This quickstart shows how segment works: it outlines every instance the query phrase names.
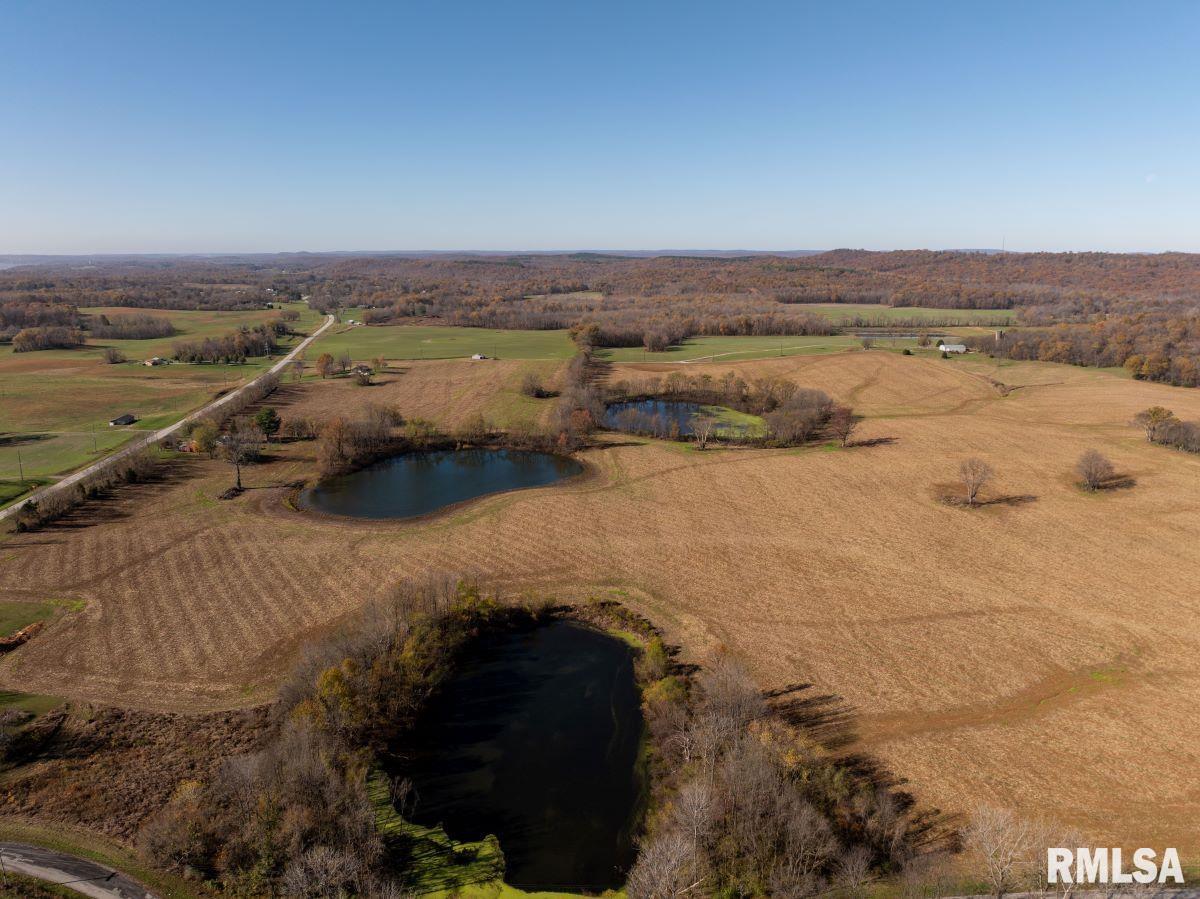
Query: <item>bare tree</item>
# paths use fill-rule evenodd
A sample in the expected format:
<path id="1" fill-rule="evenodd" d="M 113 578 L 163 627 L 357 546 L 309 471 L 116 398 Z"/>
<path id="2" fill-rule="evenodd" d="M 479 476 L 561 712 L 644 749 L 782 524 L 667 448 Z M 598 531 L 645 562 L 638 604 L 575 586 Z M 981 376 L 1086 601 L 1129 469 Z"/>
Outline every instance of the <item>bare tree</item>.
<path id="1" fill-rule="evenodd" d="M 844 853 L 837 863 L 837 881 L 842 890 L 850 896 L 858 897 L 866 894 L 866 888 L 871 878 L 871 854 L 867 847 L 860 845 L 851 848 Z"/>
<path id="2" fill-rule="evenodd" d="M 706 415 L 700 415 L 693 418 L 691 423 L 694 436 L 699 450 L 704 450 L 714 435 L 717 422 L 714 416 Z"/>
<path id="3" fill-rule="evenodd" d="M 691 851 L 687 837 L 683 833 L 672 830 L 654 837 L 640 847 L 637 860 L 629 874 L 626 890 L 630 899 L 668 899 L 685 893 L 693 884 L 688 882 L 687 875 L 692 865 Z"/>
<path id="4" fill-rule="evenodd" d="M 306 364 L 303 359 L 297 358 L 291 363 L 291 368 L 293 380 L 298 382 L 302 380 Z"/>
<path id="5" fill-rule="evenodd" d="M 244 417 L 237 417 L 231 423 L 229 431 L 219 442 L 221 456 L 235 467 L 236 477 L 235 487 L 239 491 L 243 489 L 241 477 L 241 467 L 253 458 L 257 453 L 262 440 L 262 433 L 252 420 Z"/>
<path id="6" fill-rule="evenodd" d="M 1076 472 L 1080 477 L 1085 488 L 1090 491 L 1095 491 L 1101 488 L 1114 477 L 1115 469 L 1111 461 L 1095 449 L 1090 449 L 1082 454 L 1076 464 Z"/>
<path id="7" fill-rule="evenodd" d="M 362 862 L 351 854 L 324 846 L 316 846 L 291 863 L 285 871 L 281 882 L 288 895 L 314 897 L 339 897 L 347 895 L 348 890 L 355 890 L 363 878 Z"/>
<path id="8" fill-rule="evenodd" d="M 686 783 L 680 789 L 673 810 L 673 822 L 690 842 L 691 867 L 688 873 L 689 880 L 695 884 L 704 880 L 702 846 L 713 831 L 717 800 L 711 783 L 706 778 L 698 777 Z"/>
<path id="9" fill-rule="evenodd" d="M 869 350 L 873 348 L 875 342 L 873 338 L 869 337 L 863 337 L 860 342 L 863 349 L 865 350 Z"/>
<path id="10" fill-rule="evenodd" d="M 344 350 L 337 356 L 336 363 L 339 371 L 344 373 L 350 370 L 353 362 L 351 355 L 348 350 Z"/>
<path id="11" fill-rule="evenodd" d="M 841 446 L 845 447 L 859 424 L 861 417 L 854 414 L 850 406 L 838 405 L 833 408 L 829 421 L 829 428 L 832 434 L 839 439 Z"/>
<path id="12" fill-rule="evenodd" d="M 960 464 L 959 471 L 960 479 L 966 490 L 966 498 L 968 506 L 974 506 L 977 501 L 978 493 L 985 484 L 991 480 L 994 474 L 993 469 L 984 461 L 976 457 L 972 457 L 965 460 Z"/>
<path id="13" fill-rule="evenodd" d="M 1031 864 L 1037 865 L 1037 838 L 1036 828 L 1007 809 L 981 805 L 976 810 L 964 835 L 966 847 L 979 861 L 983 874 L 996 896 L 1000 897 L 1025 882 L 1029 875 Z"/>

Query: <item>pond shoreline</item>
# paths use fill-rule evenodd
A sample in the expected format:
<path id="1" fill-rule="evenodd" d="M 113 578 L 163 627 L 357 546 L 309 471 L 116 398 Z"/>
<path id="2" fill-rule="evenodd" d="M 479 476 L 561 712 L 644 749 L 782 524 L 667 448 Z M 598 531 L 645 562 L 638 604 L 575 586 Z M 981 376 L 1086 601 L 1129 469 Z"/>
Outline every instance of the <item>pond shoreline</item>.
<path id="1" fill-rule="evenodd" d="M 344 514 L 317 508 L 302 502 L 302 495 L 328 481 L 329 477 L 303 481 L 290 486 L 281 503 L 290 513 L 332 523 L 376 525 L 385 524 L 409 525 L 430 522 L 462 510 L 471 505 L 491 498 L 530 491 L 569 486 L 574 487 L 599 475 L 595 465 L 573 453 L 568 454 L 539 450 L 533 450 L 496 443 L 464 445 L 460 444 L 432 449 L 408 449 L 380 458 L 347 472 L 339 473 L 338 477 L 361 472 L 371 467 L 410 456 L 477 451 L 539 454 L 569 461 L 578 466 L 580 470 L 547 483 L 505 488 L 484 492 L 440 506 L 429 511 L 411 515 L 377 516 Z"/>

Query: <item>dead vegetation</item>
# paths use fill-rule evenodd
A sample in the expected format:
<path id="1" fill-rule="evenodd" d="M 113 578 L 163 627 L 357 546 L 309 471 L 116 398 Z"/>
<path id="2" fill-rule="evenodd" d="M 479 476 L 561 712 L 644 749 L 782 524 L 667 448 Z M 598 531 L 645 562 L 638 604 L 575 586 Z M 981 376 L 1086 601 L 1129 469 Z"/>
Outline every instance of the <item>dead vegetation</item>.
<path id="1" fill-rule="evenodd" d="M 264 732 L 267 719 L 264 709 L 188 715 L 76 706 L 48 713 L 20 732 L 6 753 L 6 783 L 0 809 L 4 814 L 31 818 L 46 824 L 63 823 L 85 827 L 124 841 L 130 842 L 146 820 L 189 782 L 209 778 L 227 757 L 255 749 Z"/>

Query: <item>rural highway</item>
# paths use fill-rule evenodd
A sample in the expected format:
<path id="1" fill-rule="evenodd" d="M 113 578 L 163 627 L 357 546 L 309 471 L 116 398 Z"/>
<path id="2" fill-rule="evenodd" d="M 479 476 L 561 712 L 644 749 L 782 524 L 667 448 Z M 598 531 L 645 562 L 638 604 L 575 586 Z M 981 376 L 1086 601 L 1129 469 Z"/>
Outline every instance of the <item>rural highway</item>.
<path id="1" fill-rule="evenodd" d="M 31 500 L 70 487 L 118 458 L 135 453 L 172 435 L 188 423 L 231 401 L 268 375 L 280 372 L 336 321 L 334 315 L 327 315 L 325 323 L 296 346 L 266 372 L 206 405 L 190 413 L 174 424 L 136 440 L 118 451 L 66 476 L 57 482 L 46 486 L 8 507 L 0 511 L 0 522 L 13 514 Z"/>
<path id="2" fill-rule="evenodd" d="M 66 887 L 81 894 L 99 899 L 155 899 L 155 895 L 140 884 L 128 877 L 99 864 L 64 853 L 20 843 L 0 843 L 0 865 L 5 873 L 14 872 Z"/>

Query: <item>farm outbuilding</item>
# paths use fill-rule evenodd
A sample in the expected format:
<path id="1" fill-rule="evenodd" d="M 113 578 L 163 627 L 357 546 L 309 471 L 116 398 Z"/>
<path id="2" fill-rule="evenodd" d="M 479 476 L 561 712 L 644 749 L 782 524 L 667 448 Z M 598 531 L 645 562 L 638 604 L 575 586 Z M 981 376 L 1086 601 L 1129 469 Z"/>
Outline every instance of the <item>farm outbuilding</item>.
<path id="1" fill-rule="evenodd" d="M 963 354 L 968 352 L 968 348 L 962 344 L 949 344 L 943 343 L 938 346 L 939 350 L 946 353 Z"/>
<path id="2" fill-rule="evenodd" d="M 130 413 L 126 413 L 113 419 L 108 422 L 109 426 L 119 426 L 134 424 L 137 420 L 136 416 Z"/>

